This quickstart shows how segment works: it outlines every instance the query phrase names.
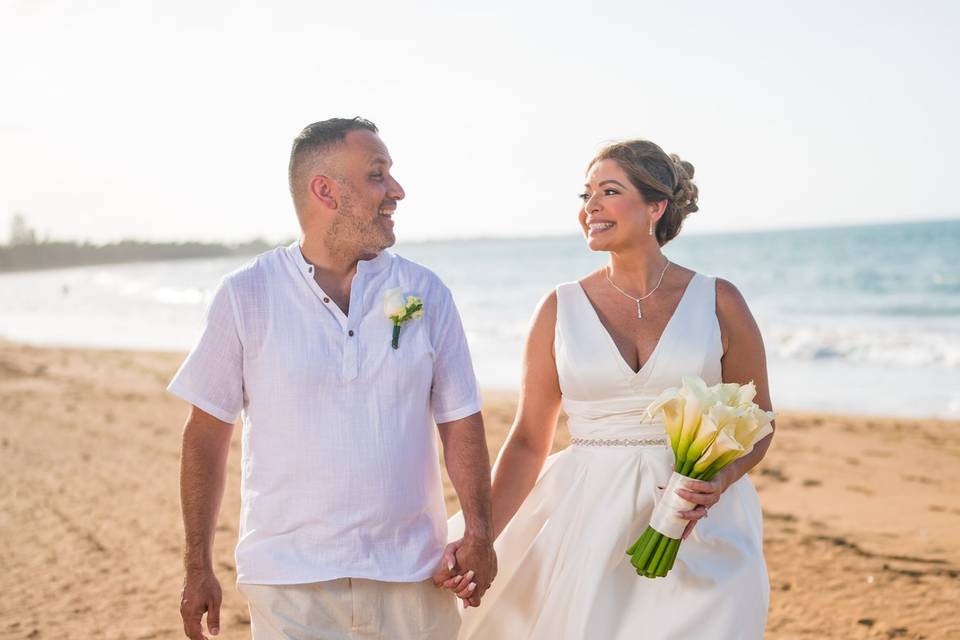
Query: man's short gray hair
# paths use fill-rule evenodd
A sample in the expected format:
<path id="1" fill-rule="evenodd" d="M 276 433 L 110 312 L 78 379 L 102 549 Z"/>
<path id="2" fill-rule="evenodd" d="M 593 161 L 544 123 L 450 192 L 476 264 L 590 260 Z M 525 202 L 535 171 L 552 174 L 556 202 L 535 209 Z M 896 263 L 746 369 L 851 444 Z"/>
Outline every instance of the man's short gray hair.
<path id="1" fill-rule="evenodd" d="M 288 177 L 291 194 L 295 194 L 295 184 L 296 178 L 305 160 L 309 158 L 314 158 L 320 153 L 342 142 L 350 131 L 357 130 L 366 130 L 378 134 L 378 127 L 372 122 L 359 116 L 352 118 L 332 118 L 307 125 L 293 141 L 289 162 Z"/>

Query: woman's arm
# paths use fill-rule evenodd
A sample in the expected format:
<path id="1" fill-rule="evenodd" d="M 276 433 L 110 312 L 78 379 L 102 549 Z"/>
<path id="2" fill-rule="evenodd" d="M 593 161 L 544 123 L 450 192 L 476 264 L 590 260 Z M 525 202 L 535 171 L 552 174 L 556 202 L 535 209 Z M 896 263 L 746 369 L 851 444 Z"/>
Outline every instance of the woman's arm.
<path id="1" fill-rule="evenodd" d="M 754 401 L 763 410 L 772 412 L 767 373 L 767 366 L 764 345 L 759 328 L 740 292 L 728 281 L 720 279 L 717 283 L 717 298 L 718 316 L 724 341 L 724 355 L 721 361 L 723 382 L 732 382 L 743 384 L 753 381 L 757 392 Z M 733 462 L 725 468 L 727 486 L 740 478 L 762 460 L 772 440 L 773 434 L 756 443 L 750 454 Z M 771 426 L 777 428 L 774 421 Z"/>
<path id="2" fill-rule="evenodd" d="M 768 411 L 772 410 L 769 392 L 765 352 L 760 331 L 743 297 L 734 285 L 725 280 L 717 279 L 717 314 L 720 325 L 723 346 L 722 367 L 722 382 L 745 384 L 753 380 L 757 392 L 754 400 L 761 409 Z M 707 509 L 718 501 L 722 492 L 739 479 L 762 460 L 772 440 L 773 433 L 755 444 L 751 453 L 727 465 L 709 482 L 690 480 L 683 482 L 690 490 L 678 489 L 680 496 L 702 506 L 681 515 L 685 518 L 695 521 L 706 515 Z M 685 535 L 693 528 L 691 523 Z"/>
<path id="3" fill-rule="evenodd" d="M 559 416 L 561 397 L 554 353 L 554 337 L 557 314 L 556 292 L 551 292 L 540 303 L 532 321 L 524 351 L 521 387 L 516 417 L 508 436 L 499 454 L 493 469 L 492 494 L 492 506 L 494 538 L 498 537 L 532 489 L 551 449 Z"/>

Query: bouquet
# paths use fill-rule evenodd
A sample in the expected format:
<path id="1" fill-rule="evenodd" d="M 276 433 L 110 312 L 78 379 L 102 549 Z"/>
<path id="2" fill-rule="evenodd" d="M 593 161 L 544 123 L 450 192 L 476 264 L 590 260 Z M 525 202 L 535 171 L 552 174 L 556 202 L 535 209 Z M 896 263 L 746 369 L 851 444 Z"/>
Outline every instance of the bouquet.
<path id="1" fill-rule="evenodd" d="M 751 452 L 755 443 L 772 433 L 773 414 L 759 408 L 753 401 L 756 391 L 754 384 L 739 385 L 735 383 L 719 384 L 708 387 L 701 378 L 684 377 L 680 389 L 672 388 L 665 390 L 646 410 L 650 418 L 662 412 L 669 441 L 675 457 L 674 471 L 665 489 L 663 498 L 657 503 L 649 526 L 626 552 L 638 574 L 650 578 L 666 576 L 675 561 L 687 520 L 679 517 L 678 512 L 691 510 L 696 506 L 675 493 L 685 478 L 709 481 L 730 462 Z"/>

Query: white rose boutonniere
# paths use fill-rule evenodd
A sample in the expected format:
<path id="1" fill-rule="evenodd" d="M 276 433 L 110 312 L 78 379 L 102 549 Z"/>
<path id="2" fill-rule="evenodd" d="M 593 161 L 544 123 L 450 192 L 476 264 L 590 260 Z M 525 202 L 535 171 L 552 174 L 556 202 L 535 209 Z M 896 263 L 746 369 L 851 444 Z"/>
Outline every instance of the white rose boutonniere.
<path id="1" fill-rule="evenodd" d="M 421 318 L 423 314 L 423 302 L 421 298 L 414 296 L 405 296 L 400 287 L 387 290 L 384 297 L 384 314 L 393 322 L 392 345 L 393 349 L 398 349 L 400 330 L 401 326 L 409 321 Z"/>

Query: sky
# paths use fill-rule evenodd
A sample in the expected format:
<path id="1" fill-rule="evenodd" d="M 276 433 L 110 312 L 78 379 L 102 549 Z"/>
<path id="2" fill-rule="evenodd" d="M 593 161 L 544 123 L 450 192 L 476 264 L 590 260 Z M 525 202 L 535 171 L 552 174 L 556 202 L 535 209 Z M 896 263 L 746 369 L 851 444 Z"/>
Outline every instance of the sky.
<path id="1" fill-rule="evenodd" d="M 218 1 L 0 0 L 0 240 L 18 212 L 45 238 L 104 242 L 122 239 L 240 241 L 256 237 L 279 241 L 299 233 L 285 181 L 290 142 L 304 125 L 330 117 L 362 115 L 377 123 L 408 197 L 398 207 L 396 230 L 402 241 L 483 236 L 529 236 L 577 233 L 576 215 L 585 165 L 603 142 L 632 137 L 648 138 L 695 164 L 701 206 L 685 227 L 692 233 L 908 221 L 960 217 L 953 188 L 960 165 L 959 2 L 499 2 L 470 3 L 416 2 Z"/>

